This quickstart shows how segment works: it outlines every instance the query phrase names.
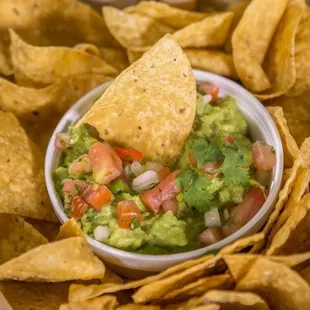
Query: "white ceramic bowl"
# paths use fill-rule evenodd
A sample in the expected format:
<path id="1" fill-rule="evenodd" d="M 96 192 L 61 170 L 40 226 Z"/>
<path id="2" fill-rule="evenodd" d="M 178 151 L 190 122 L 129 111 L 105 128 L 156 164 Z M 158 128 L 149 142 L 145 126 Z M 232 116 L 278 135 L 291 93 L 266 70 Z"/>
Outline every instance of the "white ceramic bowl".
<path id="1" fill-rule="evenodd" d="M 192 251 L 178 254 L 164 255 L 149 255 L 137 254 L 117 249 L 103 244 L 91 238 L 87 238 L 90 244 L 97 255 L 109 264 L 111 268 L 126 276 L 133 277 L 139 277 L 146 272 L 158 272 L 163 270 L 172 265 L 198 257 L 208 252 L 217 250 L 243 236 L 247 236 L 256 232 L 260 229 L 267 220 L 273 209 L 277 198 L 281 183 L 283 170 L 283 153 L 281 140 L 276 127 L 271 117 L 261 103 L 241 86 L 232 81 L 220 76 L 202 71 L 194 70 L 195 77 L 197 82 L 210 82 L 219 86 L 221 90 L 219 95 L 229 95 L 236 99 L 238 107 L 247 120 L 249 127 L 249 133 L 253 140 L 261 140 L 273 146 L 276 152 L 276 165 L 273 170 L 273 177 L 268 198 L 263 206 L 253 219 L 232 235 L 215 244 Z M 54 132 L 48 146 L 45 163 L 45 175 L 48 192 L 55 211 L 61 223 L 67 222 L 68 218 L 63 211 L 63 205 L 56 191 L 52 178 L 52 173 L 58 166 L 61 153 L 55 149 L 54 144 L 56 134 L 65 131 L 69 122 L 75 122 L 90 109 L 92 105 L 108 87 L 111 83 L 106 83 L 89 92 L 84 96 L 74 105 L 68 110 L 59 123 Z"/>

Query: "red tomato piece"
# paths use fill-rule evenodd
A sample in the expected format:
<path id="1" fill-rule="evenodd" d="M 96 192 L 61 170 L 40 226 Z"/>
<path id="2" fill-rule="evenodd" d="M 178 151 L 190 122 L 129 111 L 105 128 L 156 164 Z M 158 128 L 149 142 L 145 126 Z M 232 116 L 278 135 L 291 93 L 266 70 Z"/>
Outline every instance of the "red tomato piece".
<path id="1" fill-rule="evenodd" d="M 260 141 L 256 141 L 252 146 L 252 158 L 254 166 L 259 170 L 265 171 L 269 171 L 275 166 L 276 162 L 276 156 L 271 146 L 265 143 Z"/>
<path id="2" fill-rule="evenodd" d="M 140 161 L 142 160 L 144 156 L 143 153 L 138 151 L 134 149 L 129 149 L 117 147 L 114 147 L 114 149 L 116 153 L 119 157 L 122 160 L 130 162 L 136 161 Z"/>
<path id="3" fill-rule="evenodd" d="M 231 235 L 236 232 L 236 231 L 240 229 L 240 227 L 239 226 L 232 223 L 228 223 L 222 227 L 222 234 L 226 237 L 230 236 Z"/>
<path id="4" fill-rule="evenodd" d="M 212 96 L 211 102 L 215 102 L 218 97 L 219 92 L 220 88 L 216 85 L 208 83 L 203 84 L 199 85 L 199 90 L 203 91 L 204 93 Z"/>
<path id="5" fill-rule="evenodd" d="M 95 182 L 101 184 L 108 184 L 115 179 L 121 175 L 123 171 L 122 162 L 114 150 L 109 144 L 105 143 L 97 142 L 91 146 L 88 155 L 93 171 Z"/>
<path id="6" fill-rule="evenodd" d="M 63 191 L 65 195 L 66 194 L 75 195 L 80 194 L 90 186 L 89 184 L 83 181 L 67 179 L 67 180 L 64 181 Z"/>
<path id="7" fill-rule="evenodd" d="M 231 213 L 232 219 L 232 223 L 236 225 L 242 226 L 249 222 L 257 213 L 260 210 L 264 203 L 266 199 L 265 195 L 262 190 L 257 187 L 252 187 L 250 191 L 246 194 L 242 202 L 232 209 Z"/>
<path id="8" fill-rule="evenodd" d="M 125 200 L 127 201 L 122 201 L 118 203 L 117 208 L 117 216 L 119 227 L 123 229 L 130 229 L 131 222 L 133 218 L 136 218 L 141 222 L 143 218 L 141 213 L 135 202 L 132 200 Z"/>
<path id="9" fill-rule="evenodd" d="M 171 170 L 167 167 L 165 167 L 159 171 L 158 174 L 160 181 L 164 180 L 171 172 Z"/>
<path id="10" fill-rule="evenodd" d="M 225 136 L 223 139 L 223 143 L 226 144 L 226 143 L 231 144 L 235 143 L 234 142 L 234 138 L 233 137 L 229 135 L 230 136 Z"/>
<path id="11" fill-rule="evenodd" d="M 165 212 L 172 211 L 174 215 L 175 214 L 176 214 L 178 210 L 178 204 L 176 199 L 174 197 L 173 199 L 165 200 L 167 201 L 163 202 L 162 207 Z"/>
<path id="12" fill-rule="evenodd" d="M 194 152 L 189 152 L 188 154 L 188 158 L 190 162 L 190 163 L 195 169 L 197 166 L 197 161 L 194 156 L 193 153 Z"/>
<path id="13" fill-rule="evenodd" d="M 77 218 L 79 218 L 83 216 L 87 210 L 88 209 L 88 205 L 85 201 L 81 196 L 75 196 L 72 201 L 71 206 L 71 213 L 72 217 Z"/>
<path id="14" fill-rule="evenodd" d="M 202 232 L 198 237 L 199 241 L 205 245 L 210 245 L 220 241 L 223 239 L 223 236 L 220 228 L 214 227 L 213 228 L 209 228 Z"/>
<path id="15" fill-rule="evenodd" d="M 70 138 L 68 134 L 64 133 L 58 133 L 56 136 L 54 144 L 56 149 L 63 152 L 67 150 L 67 146 Z"/>
<path id="16" fill-rule="evenodd" d="M 95 210 L 99 211 L 101 208 L 112 200 L 113 196 L 109 189 L 105 186 L 104 185 L 100 186 L 96 185 L 93 185 L 92 187 L 83 197 L 87 203 L 91 205 Z"/>
<path id="17" fill-rule="evenodd" d="M 155 213 L 155 214 L 158 213 L 161 206 L 167 200 L 175 198 L 176 196 L 181 190 L 177 185 L 176 182 L 176 177 L 180 172 L 180 170 L 176 170 L 178 171 L 175 171 L 170 174 L 154 188 L 141 194 L 141 198 L 143 202 L 149 210 Z"/>

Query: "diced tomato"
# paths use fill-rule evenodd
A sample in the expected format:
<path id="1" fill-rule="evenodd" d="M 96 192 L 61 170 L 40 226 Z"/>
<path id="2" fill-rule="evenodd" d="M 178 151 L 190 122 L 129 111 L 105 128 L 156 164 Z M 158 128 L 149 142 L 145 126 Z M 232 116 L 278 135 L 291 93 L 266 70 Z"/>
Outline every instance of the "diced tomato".
<path id="1" fill-rule="evenodd" d="M 56 136 L 54 145 L 56 149 L 63 152 L 67 150 L 67 146 L 70 138 L 68 134 L 64 133 L 58 133 Z"/>
<path id="2" fill-rule="evenodd" d="M 81 196 L 75 196 L 72 201 L 71 206 L 71 213 L 72 217 L 77 218 L 78 218 L 82 217 L 85 213 L 88 207 L 88 205 L 85 201 Z"/>
<path id="3" fill-rule="evenodd" d="M 69 166 L 69 173 L 75 175 L 80 175 L 84 173 L 88 173 L 92 171 L 92 168 L 90 163 L 89 158 L 87 154 L 83 154 L 85 155 L 82 155 Z"/>
<path id="4" fill-rule="evenodd" d="M 190 163 L 194 168 L 197 167 L 197 161 L 194 156 L 193 153 L 194 152 L 188 152 L 188 158 L 190 162 Z"/>
<path id="5" fill-rule="evenodd" d="M 143 153 L 134 149 L 127 149 L 118 147 L 114 147 L 114 149 L 116 153 L 122 161 L 123 160 L 129 162 L 137 161 L 141 161 L 142 160 L 144 156 Z"/>
<path id="6" fill-rule="evenodd" d="M 171 170 L 167 167 L 165 167 L 159 171 L 158 174 L 160 181 L 164 180 L 171 172 Z"/>
<path id="7" fill-rule="evenodd" d="M 236 225 L 232 223 L 228 223 L 222 227 L 222 234 L 226 237 L 230 236 L 231 235 L 236 232 L 236 231 L 240 229 L 240 226 Z"/>
<path id="8" fill-rule="evenodd" d="M 75 196 L 74 195 L 80 194 L 89 187 L 89 184 L 83 181 L 67 179 L 67 180 L 64 181 L 63 191 L 65 195 L 68 194 Z"/>
<path id="9" fill-rule="evenodd" d="M 108 203 L 112 200 L 113 196 L 109 189 L 105 186 L 93 185 L 90 191 L 89 191 L 83 195 L 83 197 L 87 203 L 91 205 L 95 210 L 100 211 L 101 207 Z"/>
<path id="10" fill-rule="evenodd" d="M 256 141 L 252 146 L 252 158 L 254 166 L 259 170 L 268 171 L 269 171 L 275 166 L 276 162 L 276 157 L 275 153 L 270 145 L 266 144 L 265 143 L 260 141 Z"/>
<path id="11" fill-rule="evenodd" d="M 264 203 L 266 199 L 265 195 L 262 190 L 257 187 L 252 187 L 250 191 L 246 194 L 242 202 L 232 209 L 231 213 L 232 219 L 232 223 L 236 225 L 242 226 L 249 222 L 257 213 L 260 210 Z"/>
<path id="12" fill-rule="evenodd" d="M 139 209 L 136 204 L 133 200 L 125 200 L 127 201 L 122 201 L 118 203 L 117 208 L 117 216 L 119 227 L 123 229 L 130 229 L 130 227 L 132 219 L 136 218 L 141 222 L 143 218 Z"/>
<path id="13" fill-rule="evenodd" d="M 199 85 L 199 90 L 203 91 L 204 93 L 212 96 L 211 102 L 215 102 L 218 97 L 219 92 L 220 88 L 218 86 L 208 83 L 203 84 Z"/>
<path id="14" fill-rule="evenodd" d="M 229 135 L 230 136 L 225 136 L 223 139 L 223 143 L 226 144 L 226 143 L 231 144 L 235 143 L 234 142 L 234 138 L 233 137 Z"/>
<path id="15" fill-rule="evenodd" d="M 209 228 L 202 232 L 199 236 L 199 241 L 205 245 L 210 245 L 220 241 L 223 239 L 223 236 L 220 228 L 214 227 L 213 228 Z"/>
<path id="16" fill-rule="evenodd" d="M 167 201 L 163 202 L 162 207 L 165 212 L 171 211 L 175 214 L 177 213 L 178 209 L 178 204 L 176 199 L 174 197 L 173 199 L 165 200 Z"/>
<path id="17" fill-rule="evenodd" d="M 177 185 L 176 182 L 176 177 L 180 172 L 180 170 L 177 170 L 168 175 L 168 176 L 155 187 L 152 189 L 141 194 L 141 198 L 143 202 L 149 210 L 155 213 L 155 214 L 158 213 L 161 206 L 165 201 L 175 198 L 176 196 L 181 190 Z"/>
<path id="18" fill-rule="evenodd" d="M 107 184 L 109 183 L 121 175 L 123 171 L 122 162 L 114 150 L 109 144 L 99 142 L 92 145 L 89 151 L 88 155 L 93 171 L 95 182 L 101 184 Z"/>

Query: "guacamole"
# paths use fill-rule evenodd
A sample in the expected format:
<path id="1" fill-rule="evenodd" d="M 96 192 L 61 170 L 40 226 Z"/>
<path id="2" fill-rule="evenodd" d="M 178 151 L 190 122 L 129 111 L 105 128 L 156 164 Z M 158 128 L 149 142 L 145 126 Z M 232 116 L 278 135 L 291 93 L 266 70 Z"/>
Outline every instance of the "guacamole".
<path id="1" fill-rule="evenodd" d="M 260 141 L 251 141 L 248 135 L 247 123 L 232 97 L 218 97 L 219 90 L 216 86 L 208 84 L 197 85 L 197 109 L 192 131 L 174 167 L 165 167 L 158 163 L 149 161 L 139 150 L 123 148 L 117 145 L 111 145 L 101 140 L 94 132 L 94 128 L 85 124 L 78 127 L 70 125 L 67 131 L 57 135 L 55 145 L 63 154 L 60 166 L 53 173 L 55 186 L 63 202 L 65 214 L 77 219 L 83 231 L 88 235 L 105 244 L 120 249 L 145 254 L 169 254 L 193 250 L 219 241 L 235 232 L 252 219 L 262 206 L 268 194 L 268 176 L 275 163 L 275 155 L 272 147 Z"/>

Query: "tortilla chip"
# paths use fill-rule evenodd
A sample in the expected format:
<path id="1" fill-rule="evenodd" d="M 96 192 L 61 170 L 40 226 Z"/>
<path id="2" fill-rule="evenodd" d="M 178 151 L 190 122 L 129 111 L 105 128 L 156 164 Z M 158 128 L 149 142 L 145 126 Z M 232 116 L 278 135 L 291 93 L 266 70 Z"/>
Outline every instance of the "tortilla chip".
<path id="1" fill-rule="evenodd" d="M 79 302 L 75 302 L 67 304 L 64 304 L 60 306 L 59 310 L 103 310 L 101 309 L 107 310 L 111 310 L 115 309 L 118 304 L 117 300 L 115 296 L 107 295 L 105 296 L 96 298 L 91 300 Z"/>
<path id="2" fill-rule="evenodd" d="M 28 218 L 27 221 L 29 223 L 49 241 L 55 241 L 59 231 L 60 227 L 60 223 L 58 222 L 56 223 L 38 220 Z"/>
<path id="3" fill-rule="evenodd" d="M 221 309 L 224 310 L 234 309 L 235 310 L 243 310 L 247 309 L 256 310 L 269 310 L 269 308 L 265 301 L 259 296 L 253 293 L 246 292 L 226 291 L 216 290 L 212 290 L 203 295 L 203 299 L 205 303 L 215 303 L 221 305 Z"/>
<path id="4" fill-rule="evenodd" d="M 308 166 L 306 167 L 310 168 L 310 136 L 303 141 L 303 142 L 300 148 L 301 156 L 304 162 L 305 166 Z"/>
<path id="5" fill-rule="evenodd" d="M 133 300 L 137 303 L 144 303 L 161 298 L 167 294 L 171 291 L 179 288 L 197 279 L 202 276 L 208 276 L 214 274 L 216 270 L 221 270 L 223 267 L 220 254 L 197 265 L 164 279 L 143 286 L 136 291 L 132 296 Z"/>
<path id="6" fill-rule="evenodd" d="M 27 136 L 25 132 L 18 122 L 14 115 L 0 111 L 0 169 L 0 191 L 6 193 L 0 196 L 0 213 L 6 213 L 19 215 L 38 219 L 42 219 L 50 221 L 58 221 L 50 203 L 45 184 L 43 166 L 43 154 L 33 144 Z"/>
<path id="7" fill-rule="evenodd" d="M 81 51 L 92 55 L 95 56 L 99 56 L 100 54 L 98 47 L 96 45 L 88 43 L 78 43 L 80 44 L 76 44 L 73 48 Z"/>
<path id="8" fill-rule="evenodd" d="M 182 48 L 192 48 L 215 47 L 222 46 L 227 38 L 233 17 L 233 13 L 229 12 L 225 13 L 217 14 L 207 17 L 201 21 L 191 24 L 188 26 L 175 32 L 173 36 L 178 42 Z"/>
<path id="9" fill-rule="evenodd" d="M 58 82 L 71 76 L 94 73 L 114 77 L 118 72 L 112 67 L 97 57 L 76 49 L 64 47 L 41 47 L 29 45 L 25 42 L 12 30 L 10 30 L 11 40 L 11 44 L 10 49 L 12 62 L 17 83 L 26 86 L 42 86 Z"/>
<path id="10" fill-rule="evenodd" d="M 284 155 L 284 163 L 286 167 L 292 167 L 294 162 L 298 156 L 299 154 L 299 149 L 295 140 L 291 134 L 285 118 L 283 113 L 283 109 L 280 107 L 275 107 L 266 107 L 268 111 L 273 119 L 277 127 L 281 137 L 283 147 Z"/>
<path id="11" fill-rule="evenodd" d="M 310 266 L 308 267 L 307 267 L 300 271 L 299 274 L 306 280 L 309 285 L 310 285 Z"/>
<path id="12" fill-rule="evenodd" d="M 8 36 L 5 35 L 5 32 L 0 32 L 0 74 L 2 74 L 6 76 L 12 75 L 13 73 L 13 69 L 10 57 L 9 50 L 9 46 L 10 42 Z"/>
<path id="13" fill-rule="evenodd" d="M 122 49 L 110 48 L 99 48 L 99 56 L 107 63 L 118 70 L 119 74 L 129 66 L 129 63 L 127 55 L 126 50 Z"/>
<path id="14" fill-rule="evenodd" d="M 232 53 L 232 45 L 231 41 L 233 33 L 243 15 L 244 12 L 246 8 L 251 1 L 252 0 L 240 0 L 238 1 L 228 2 L 227 10 L 234 13 L 234 15 L 232 23 L 229 32 L 226 42 L 224 46 L 224 49 L 226 53 Z"/>
<path id="15" fill-rule="evenodd" d="M 127 12 L 132 13 L 140 14 L 148 16 L 160 22 L 176 29 L 183 28 L 195 22 L 203 20 L 209 14 L 205 14 L 196 12 L 191 12 L 170 6 L 166 4 L 153 1 L 141 1 L 138 5 L 129 7 L 126 10 Z"/>
<path id="16" fill-rule="evenodd" d="M 302 161 L 300 158 L 296 159 L 292 168 L 290 176 L 279 193 L 279 197 L 274 209 L 269 218 L 262 231 L 265 234 L 266 238 L 269 234 L 273 226 L 276 222 L 285 204 L 288 199 L 291 192 L 294 184 L 298 176 L 300 171 L 302 168 Z M 265 247 L 266 243 L 266 239 L 255 244 L 251 250 L 251 253 L 255 253 L 259 252 Z"/>
<path id="17" fill-rule="evenodd" d="M 129 305 L 124 305 L 117 308 L 115 309 L 118 310 L 160 310 L 160 307 L 151 305 L 143 305 L 131 304 L 127 304 Z"/>
<path id="18" fill-rule="evenodd" d="M 2 291 L 4 295 L 13 308 L 15 310 L 24 310 L 28 309 L 35 310 L 59 310 L 59 306 L 67 301 L 67 296 L 68 292 L 69 284 L 68 282 L 62 283 L 32 283 L 20 282 L 6 281 L 0 283 L 0 291 Z"/>
<path id="19" fill-rule="evenodd" d="M 0 303 L 2 308 L 0 309 L 3 310 L 13 310 L 13 309 L 8 302 L 1 292 L 0 290 Z"/>
<path id="20" fill-rule="evenodd" d="M 201 278 L 196 281 L 190 283 L 178 289 L 173 290 L 156 302 L 164 303 L 168 301 L 171 302 L 176 302 L 188 299 L 195 296 L 199 296 L 203 294 L 207 291 L 211 289 L 227 289 L 233 286 L 232 276 L 225 274 L 223 275 L 216 275 L 209 277 L 205 277 Z"/>
<path id="21" fill-rule="evenodd" d="M 121 291 L 130 289 L 134 289 L 172 276 L 192 267 L 209 260 L 213 258 L 213 255 L 209 255 L 193 260 L 188 261 L 169 268 L 166 270 L 156 275 L 147 277 L 143 279 L 122 284 L 110 284 L 110 283 L 99 285 L 89 285 L 89 286 L 77 284 L 71 284 L 69 292 L 69 301 L 81 301 L 97 297 L 103 294 L 113 293 Z"/>
<path id="22" fill-rule="evenodd" d="M 125 48 L 130 49 L 134 51 L 146 51 L 150 49 L 153 45 L 167 33 L 172 33 L 173 29 L 165 25 L 159 23 L 150 17 L 138 14 L 131 14 L 113 7 L 103 7 L 103 15 L 106 23 L 110 31 L 119 43 Z"/>
<path id="23" fill-rule="evenodd" d="M 0 264 L 1 264 L 9 260 L 26 252 L 31 249 L 48 242 L 48 240 L 29 224 L 21 217 L 8 214 L 0 214 L 0 228 L 1 226 L 0 235 Z"/>
<path id="24" fill-rule="evenodd" d="M 60 282 L 72 280 L 81 280 L 100 279 L 104 277 L 105 267 L 101 261 L 95 256 L 85 240 L 79 237 L 70 238 L 39 246 L 13 259 L 8 261 L 0 266 L 0 280 L 7 280 L 9 279 L 21 281 L 38 282 Z"/>
<path id="25" fill-rule="evenodd" d="M 270 44 L 279 22 L 285 10 L 288 0 L 268 1 L 270 0 L 253 0 L 247 7 L 239 23 L 234 32 L 232 37 L 233 57 L 236 70 L 243 84 L 251 91 L 258 93 L 270 88 L 271 85 L 267 76 L 262 67 L 263 62 Z M 269 14 L 265 14 L 266 10 Z"/>
<path id="26" fill-rule="evenodd" d="M 132 51 L 128 49 L 127 50 L 127 56 L 130 64 L 134 63 L 136 61 L 141 58 L 144 53 L 145 52 L 138 52 Z"/>
<path id="27" fill-rule="evenodd" d="M 287 7 L 278 27 L 270 49 L 267 55 L 267 57 L 263 66 L 266 73 L 271 84 L 271 88 L 262 94 L 256 94 L 257 98 L 262 101 L 279 96 L 286 93 L 295 83 L 296 78 L 295 61 L 293 56 L 295 52 L 295 38 L 299 24 L 306 8 L 306 4 L 304 0 L 289 0 Z"/>
<path id="28" fill-rule="evenodd" d="M 79 223 L 73 218 L 71 218 L 63 224 L 60 228 L 59 232 L 57 236 L 57 240 L 66 239 L 66 238 L 75 237 L 80 237 L 85 239 L 86 240 L 87 240 L 86 236 L 81 229 Z"/>
<path id="29" fill-rule="evenodd" d="M 118 44 L 108 30 L 104 21 L 98 13 L 89 6 L 73 0 L 58 1 L 50 0 L 39 1 L 35 0 L 20 1 L 2 0 L 0 4 L 0 11 L 3 16 L 0 22 L 0 30 L 12 28 L 17 30 L 20 35 L 27 41 L 35 45 L 47 45 L 72 46 L 81 42 L 87 42 L 103 46 L 118 46 Z"/>
<path id="30" fill-rule="evenodd" d="M 298 204 L 292 211 L 292 213 L 283 225 L 276 233 L 271 240 L 270 245 L 267 249 L 266 252 L 267 255 L 283 254 L 290 254 L 294 253 L 310 251 L 310 241 L 309 237 L 310 229 L 310 194 L 307 194 Z"/>
<path id="31" fill-rule="evenodd" d="M 198 69 L 208 71 L 234 79 L 237 79 L 237 74 L 235 70 L 232 55 L 227 54 L 219 50 L 190 49 L 185 49 L 184 51 L 190 62 L 192 67 Z"/>
<path id="32" fill-rule="evenodd" d="M 261 296 L 267 301 L 271 308 L 275 310 L 292 309 L 292 310 L 307 309 L 310 303 L 310 286 L 294 271 L 285 265 L 273 262 L 263 258 L 258 258 L 247 273 L 238 283 L 236 289 L 243 291 L 251 291 Z"/>
<path id="33" fill-rule="evenodd" d="M 221 307 L 218 305 L 213 304 L 209 305 L 204 305 L 193 308 L 190 309 L 192 310 L 219 310 Z"/>
<path id="34" fill-rule="evenodd" d="M 310 89 L 310 60 L 309 62 L 310 56 L 309 46 L 310 38 L 310 11 L 309 7 L 307 7 L 304 15 L 301 21 L 297 32 L 296 39 L 295 57 L 296 71 L 296 82 L 293 88 L 289 91 L 288 95 L 293 96 L 301 95 L 305 91 Z"/>
<path id="35" fill-rule="evenodd" d="M 103 279 L 101 281 L 104 283 L 108 283 L 121 284 L 123 283 L 123 279 L 118 275 L 112 271 L 110 269 L 106 268 L 105 274 Z"/>
<path id="36" fill-rule="evenodd" d="M 115 81 L 102 96 L 78 123 L 77 126 L 87 122 L 97 129 L 102 139 L 113 144 L 118 144 L 125 147 L 132 147 L 142 152 L 145 158 L 168 166 L 173 165 L 177 157 L 181 152 L 184 144 L 191 130 L 195 114 L 196 102 L 196 83 L 188 60 L 183 52 L 174 39 L 169 34 L 157 43 L 153 48 L 140 59 L 119 75 Z M 178 92 L 175 91 L 175 85 L 178 85 Z"/>
<path id="37" fill-rule="evenodd" d="M 222 255 L 229 254 L 237 253 L 245 249 L 250 246 L 254 246 L 265 238 L 265 234 L 263 233 L 256 233 L 256 234 L 246 237 L 239 239 L 221 249 L 219 253 L 220 254 Z"/>

